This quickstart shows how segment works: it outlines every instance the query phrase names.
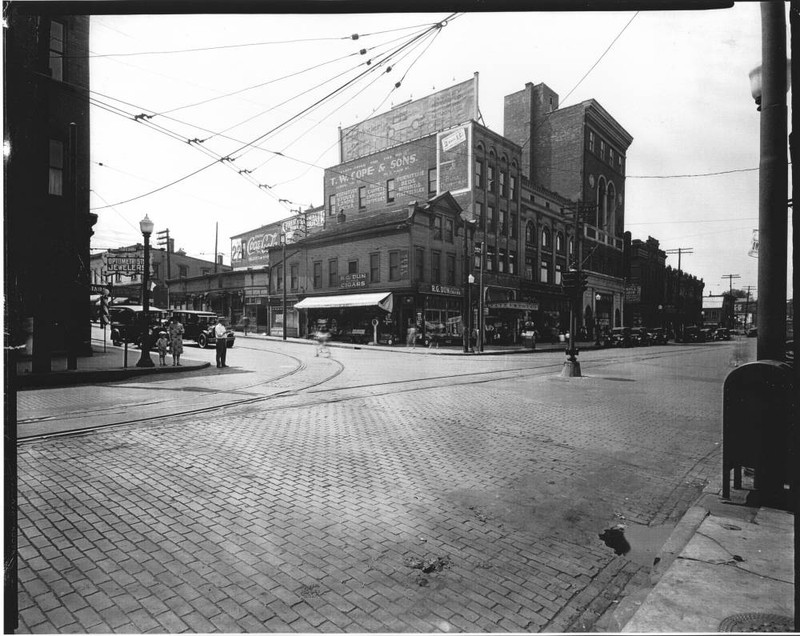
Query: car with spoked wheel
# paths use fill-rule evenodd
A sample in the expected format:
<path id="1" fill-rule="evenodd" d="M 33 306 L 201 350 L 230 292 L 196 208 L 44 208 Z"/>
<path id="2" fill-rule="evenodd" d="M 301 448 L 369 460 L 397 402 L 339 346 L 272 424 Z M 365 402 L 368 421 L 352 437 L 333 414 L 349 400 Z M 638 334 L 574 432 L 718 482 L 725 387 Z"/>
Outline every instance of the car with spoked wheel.
<path id="1" fill-rule="evenodd" d="M 170 311 L 170 317 L 179 319 L 184 329 L 183 340 L 191 340 L 197 343 L 200 348 L 207 348 L 211 346 L 216 346 L 217 339 L 214 333 L 214 328 L 217 321 L 217 314 L 213 312 L 193 310 L 176 310 Z M 235 341 L 235 332 L 231 329 L 226 327 L 226 348 L 233 348 Z"/>
<path id="2" fill-rule="evenodd" d="M 146 317 L 143 305 L 112 305 L 109 309 L 110 335 L 111 340 L 114 345 L 121 345 L 125 343 L 131 343 L 137 346 L 141 346 L 143 326 L 146 325 L 151 334 L 156 333 L 161 329 L 167 316 L 167 311 L 154 307 L 149 307 Z M 155 337 L 151 337 L 151 345 L 155 344 Z"/>

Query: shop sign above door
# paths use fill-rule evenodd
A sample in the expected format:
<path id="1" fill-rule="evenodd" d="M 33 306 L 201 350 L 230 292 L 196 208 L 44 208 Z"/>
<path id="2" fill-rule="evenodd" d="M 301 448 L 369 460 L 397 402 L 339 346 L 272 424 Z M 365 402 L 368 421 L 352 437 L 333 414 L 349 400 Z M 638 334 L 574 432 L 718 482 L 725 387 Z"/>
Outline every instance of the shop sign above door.
<path id="1" fill-rule="evenodd" d="M 355 274 L 347 274 L 342 277 L 339 285 L 340 289 L 366 288 L 367 286 L 366 273 L 359 273 Z"/>

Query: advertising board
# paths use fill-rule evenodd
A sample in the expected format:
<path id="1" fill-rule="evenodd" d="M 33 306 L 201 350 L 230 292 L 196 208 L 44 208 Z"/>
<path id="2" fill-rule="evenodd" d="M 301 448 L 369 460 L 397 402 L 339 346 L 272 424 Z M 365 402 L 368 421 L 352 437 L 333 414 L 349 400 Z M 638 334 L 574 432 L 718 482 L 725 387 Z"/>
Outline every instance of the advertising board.
<path id="1" fill-rule="evenodd" d="M 268 249 L 280 245 L 281 222 L 277 222 L 244 234 L 231 238 L 231 263 L 233 269 L 244 269 L 250 267 L 263 267 L 269 265 L 269 256 Z"/>
<path id="2" fill-rule="evenodd" d="M 325 196 L 327 201 L 334 194 L 336 209 L 351 213 L 359 210 L 359 188 L 364 187 L 362 202 L 365 211 L 379 207 L 383 210 L 388 202 L 402 206 L 413 200 L 422 201 L 428 199 L 428 169 L 435 167 L 435 136 L 430 136 L 413 144 L 406 144 L 396 149 L 381 152 L 325 170 Z M 387 201 L 387 183 L 388 179 L 394 179 L 394 202 Z"/>
<path id="3" fill-rule="evenodd" d="M 473 119 L 478 120 L 478 73 L 471 79 L 414 101 L 398 105 L 387 112 L 340 130 L 340 161 L 344 163 L 409 141 L 427 136 Z"/>
<path id="4" fill-rule="evenodd" d="M 437 167 L 438 193 L 449 191 L 452 195 L 471 189 L 472 163 L 472 127 L 470 123 L 437 134 Z"/>

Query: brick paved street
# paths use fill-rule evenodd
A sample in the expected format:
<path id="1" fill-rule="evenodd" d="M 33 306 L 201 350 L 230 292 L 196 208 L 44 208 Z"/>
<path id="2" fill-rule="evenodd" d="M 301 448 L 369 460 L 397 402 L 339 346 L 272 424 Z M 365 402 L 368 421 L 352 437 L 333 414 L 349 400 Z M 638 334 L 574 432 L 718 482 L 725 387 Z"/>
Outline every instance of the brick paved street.
<path id="1" fill-rule="evenodd" d="M 566 631 L 590 628 L 586 616 L 600 614 L 625 584 L 648 570 L 606 547 L 597 535 L 616 523 L 674 524 L 708 482 L 718 480 L 721 385 L 733 362 L 747 356 L 749 343 L 717 343 L 707 346 L 593 352 L 582 356 L 585 378 L 565 379 L 552 369 L 537 368 L 544 358 L 527 357 L 527 370 L 450 382 L 446 377 L 408 385 L 296 393 L 281 400 L 82 435 L 25 442 L 19 446 L 20 632 L 191 632 Z M 338 379 L 382 375 L 378 364 L 359 370 L 357 357 L 337 352 L 346 370 Z M 497 361 L 486 362 L 487 370 L 500 370 Z M 458 358 L 435 364 L 459 366 Z"/>

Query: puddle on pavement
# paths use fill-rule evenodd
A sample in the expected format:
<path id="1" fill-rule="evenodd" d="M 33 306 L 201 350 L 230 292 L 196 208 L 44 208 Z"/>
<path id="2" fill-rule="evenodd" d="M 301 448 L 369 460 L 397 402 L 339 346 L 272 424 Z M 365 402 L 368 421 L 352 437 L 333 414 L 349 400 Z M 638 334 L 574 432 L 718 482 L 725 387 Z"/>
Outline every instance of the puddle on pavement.
<path id="1" fill-rule="evenodd" d="M 640 565 L 648 567 L 653 566 L 656 558 L 672 532 L 674 525 L 649 526 L 632 524 L 613 526 L 597 536 L 618 555 L 623 555 L 630 560 Z"/>

